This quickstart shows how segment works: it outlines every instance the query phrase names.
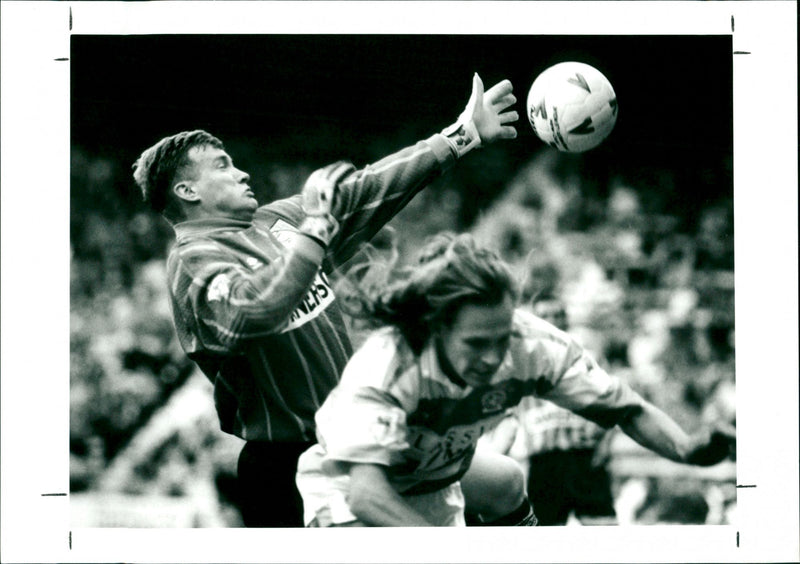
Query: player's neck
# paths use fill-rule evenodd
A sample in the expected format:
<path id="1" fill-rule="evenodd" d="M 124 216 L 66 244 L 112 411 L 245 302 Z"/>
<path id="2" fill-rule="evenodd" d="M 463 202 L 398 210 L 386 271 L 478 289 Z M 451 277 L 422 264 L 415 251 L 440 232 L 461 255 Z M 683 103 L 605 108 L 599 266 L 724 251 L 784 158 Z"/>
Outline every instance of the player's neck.
<path id="1" fill-rule="evenodd" d="M 442 371 L 448 379 L 463 389 L 469 385 L 457 372 L 448 359 L 440 338 L 436 337 L 434 339 L 436 358 L 437 356 L 437 361 Z"/>

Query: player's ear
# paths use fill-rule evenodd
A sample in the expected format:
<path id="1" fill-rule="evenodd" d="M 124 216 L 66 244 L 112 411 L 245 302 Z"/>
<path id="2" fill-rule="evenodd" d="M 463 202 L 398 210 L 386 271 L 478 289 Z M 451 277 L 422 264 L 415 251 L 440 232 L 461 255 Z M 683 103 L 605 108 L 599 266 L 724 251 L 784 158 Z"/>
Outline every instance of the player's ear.
<path id="1" fill-rule="evenodd" d="M 199 201 L 199 196 L 192 183 L 186 180 L 182 180 L 173 186 L 173 193 L 181 200 L 190 202 Z"/>

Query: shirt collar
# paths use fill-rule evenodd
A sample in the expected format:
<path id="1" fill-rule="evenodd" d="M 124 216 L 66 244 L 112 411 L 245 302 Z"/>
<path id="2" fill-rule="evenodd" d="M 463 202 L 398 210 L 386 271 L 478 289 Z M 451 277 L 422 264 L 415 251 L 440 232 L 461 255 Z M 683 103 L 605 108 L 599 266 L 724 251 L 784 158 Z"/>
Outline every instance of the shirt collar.
<path id="1" fill-rule="evenodd" d="M 248 229 L 252 224 L 252 222 L 227 218 L 204 218 L 184 221 L 173 226 L 175 231 L 177 241 L 185 240 L 189 238 L 206 235 L 213 232 L 226 231 L 234 231 Z"/>

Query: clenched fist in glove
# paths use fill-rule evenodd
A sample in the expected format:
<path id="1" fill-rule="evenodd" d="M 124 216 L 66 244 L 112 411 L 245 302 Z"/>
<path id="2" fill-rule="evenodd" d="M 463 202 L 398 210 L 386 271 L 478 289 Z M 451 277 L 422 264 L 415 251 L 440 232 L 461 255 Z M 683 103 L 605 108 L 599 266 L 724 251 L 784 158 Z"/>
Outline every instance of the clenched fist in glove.
<path id="1" fill-rule="evenodd" d="M 338 184 L 348 175 L 356 169 L 351 163 L 340 161 L 313 172 L 307 180 L 301 193 L 302 199 L 302 206 L 307 216 L 300 226 L 300 231 L 315 239 L 323 246 L 327 246 L 338 231 L 338 222 L 331 213 L 338 189 Z"/>

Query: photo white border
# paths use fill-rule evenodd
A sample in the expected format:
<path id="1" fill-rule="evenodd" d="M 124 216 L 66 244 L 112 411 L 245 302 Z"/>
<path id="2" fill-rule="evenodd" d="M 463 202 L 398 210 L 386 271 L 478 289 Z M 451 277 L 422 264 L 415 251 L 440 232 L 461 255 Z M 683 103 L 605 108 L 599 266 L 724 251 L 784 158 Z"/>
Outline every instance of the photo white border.
<path id="1" fill-rule="evenodd" d="M 2 219 L 2 356 L 0 557 L 11 562 L 623 562 L 747 562 L 792 561 L 800 558 L 798 500 L 797 85 L 796 2 L 165 2 L 2 2 L 2 137 L 1 201 Z M 738 489 L 738 524 L 727 526 L 671 526 L 595 528 L 487 529 L 252 530 L 240 529 L 69 529 L 69 496 L 42 495 L 69 492 L 69 36 L 75 34 L 237 33 L 301 33 L 562 34 L 734 34 L 734 96 L 737 419 L 738 429 L 738 484 L 756 487 Z M 665 77 L 664 86 L 686 96 L 679 77 Z"/>

